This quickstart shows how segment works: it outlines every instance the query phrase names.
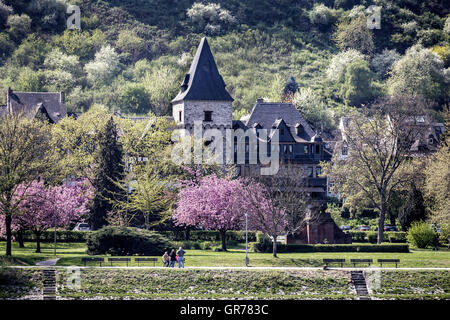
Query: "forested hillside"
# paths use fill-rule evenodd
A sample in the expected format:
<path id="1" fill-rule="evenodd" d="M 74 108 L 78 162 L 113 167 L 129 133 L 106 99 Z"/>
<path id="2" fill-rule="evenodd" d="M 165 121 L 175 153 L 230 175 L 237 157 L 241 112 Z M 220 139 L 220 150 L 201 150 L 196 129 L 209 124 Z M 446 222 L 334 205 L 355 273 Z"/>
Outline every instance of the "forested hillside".
<path id="1" fill-rule="evenodd" d="M 170 101 L 176 94 L 182 79 L 188 68 L 201 37 L 207 35 L 219 69 L 234 100 L 235 119 L 248 112 L 260 96 L 272 101 L 291 100 L 314 126 L 330 129 L 336 126 L 337 119 L 351 108 L 367 104 L 381 96 L 402 93 L 421 95 L 436 102 L 435 111 L 441 110 L 449 102 L 450 66 L 450 23 L 448 2 L 444 0 L 373 0 L 330 0 L 318 1 L 296 0 L 84 0 L 0 0 L 0 87 L 4 90 L 9 87 L 19 91 L 66 91 L 68 111 L 85 111 L 95 104 L 127 114 L 145 114 L 152 112 L 161 115 L 171 114 Z M 66 7 L 71 3 L 81 7 L 81 30 L 66 30 Z M 367 29 L 367 9 L 371 4 L 381 7 L 380 29 Z"/>

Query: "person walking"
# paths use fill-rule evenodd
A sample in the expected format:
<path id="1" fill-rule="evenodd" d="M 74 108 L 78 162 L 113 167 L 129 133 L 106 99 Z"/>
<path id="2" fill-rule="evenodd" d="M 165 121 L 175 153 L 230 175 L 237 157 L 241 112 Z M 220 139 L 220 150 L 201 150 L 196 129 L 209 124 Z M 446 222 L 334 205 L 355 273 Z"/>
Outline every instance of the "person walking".
<path id="1" fill-rule="evenodd" d="M 179 250 L 177 251 L 178 261 L 178 268 L 184 268 L 184 257 L 185 251 L 181 248 L 183 247 L 179 247 Z"/>
<path id="2" fill-rule="evenodd" d="M 168 267 L 169 265 L 170 257 L 167 251 L 166 251 L 162 257 L 163 265 L 163 267 Z"/>
<path id="3" fill-rule="evenodd" d="M 170 267 L 172 268 L 174 267 L 176 260 L 176 254 L 175 249 L 172 249 L 170 254 L 170 258 L 169 269 Z"/>

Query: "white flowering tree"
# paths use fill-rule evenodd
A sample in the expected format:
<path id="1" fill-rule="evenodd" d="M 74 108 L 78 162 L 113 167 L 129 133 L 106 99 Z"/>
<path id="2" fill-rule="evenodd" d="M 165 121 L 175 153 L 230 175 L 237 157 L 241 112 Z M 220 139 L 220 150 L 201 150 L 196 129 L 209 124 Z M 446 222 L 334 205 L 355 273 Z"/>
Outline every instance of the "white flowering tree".
<path id="1" fill-rule="evenodd" d="M 204 31 L 210 34 L 219 34 L 223 27 L 227 27 L 237 23 L 237 19 L 227 10 L 222 8 L 219 4 L 214 3 L 204 4 L 199 2 L 195 2 L 190 9 L 188 9 L 186 14 L 194 24 L 198 26 L 199 30 Z"/>
<path id="2" fill-rule="evenodd" d="M 327 78 L 334 82 L 340 82 L 344 81 L 344 77 L 347 65 L 352 63 L 358 60 L 365 60 L 368 58 L 364 54 L 354 49 L 349 49 L 334 55 L 326 71 Z"/>
<path id="3" fill-rule="evenodd" d="M 384 49 L 381 53 L 374 55 L 374 56 L 371 61 L 370 65 L 373 70 L 382 78 L 383 78 L 387 77 L 390 70 L 394 63 L 401 59 L 401 55 L 395 50 Z"/>
<path id="4" fill-rule="evenodd" d="M 107 45 L 102 47 L 95 55 L 95 60 L 86 64 L 84 68 L 87 74 L 88 81 L 96 85 L 104 85 L 109 83 L 114 75 L 119 71 L 120 62 L 118 53 L 111 46 Z"/>
<path id="5" fill-rule="evenodd" d="M 438 102 L 444 102 L 449 96 L 449 84 L 446 80 L 443 62 L 439 55 L 420 45 L 414 45 L 406 51 L 405 55 L 393 65 L 390 78 L 388 80 L 388 92 L 390 95 L 407 94 L 420 95 Z"/>

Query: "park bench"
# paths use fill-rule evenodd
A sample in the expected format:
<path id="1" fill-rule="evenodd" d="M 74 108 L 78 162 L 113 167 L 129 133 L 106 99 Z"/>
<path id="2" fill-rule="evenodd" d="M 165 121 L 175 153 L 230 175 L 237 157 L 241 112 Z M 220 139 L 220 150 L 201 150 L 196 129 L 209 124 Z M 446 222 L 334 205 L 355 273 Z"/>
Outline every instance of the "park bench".
<path id="1" fill-rule="evenodd" d="M 112 267 L 114 261 L 115 262 L 123 262 L 125 261 L 128 268 L 128 262 L 131 262 L 131 258 L 108 258 L 108 262 L 110 262 Z"/>
<path id="2" fill-rule="evenodd" d="M 354 265 L 352 266 L 356 267 L 356 264 L 361 263 L 368 264 L 369 267 L 373 261 L 372 259 L 350 259 L 350 262 Z"/>
<path id="3" fill-rule="evenodd" d="M 399 263 L 400 263 L 400 259 L 378 259 L 378 263 L 379 261 L 381 268 L 384 262 L 385 263 L 395 263 L 396 269 Z"/>
<path id="4" fill-rule="evenodd" d="M 137 262 L 139 267 L 139 263 L 142 262 L 153 262 L 154 266 L 155 266 L 155 265 L 158 260 L 157 258 L 135 258 L 135 262 Z"/>
<path id="5" fill-rule="evenodd" d="M 83 261 L 84 266 L 86 266 L 86 263 L 89 262 L 99 262 L 100 266 L 102 266 L 103 261 L 104 263 L 104 258 L 84 257 L 86 258 L 82 258 L 82 263 Z"/>
<path id="6" fill-rule="evenodd" d="M 343 267 L 344 262 L 345 264 L 345 259 L 323 259 L 323 261 L 327 267 L 328 265 L 329 264 L 334 263 L 338 263 Z"/>

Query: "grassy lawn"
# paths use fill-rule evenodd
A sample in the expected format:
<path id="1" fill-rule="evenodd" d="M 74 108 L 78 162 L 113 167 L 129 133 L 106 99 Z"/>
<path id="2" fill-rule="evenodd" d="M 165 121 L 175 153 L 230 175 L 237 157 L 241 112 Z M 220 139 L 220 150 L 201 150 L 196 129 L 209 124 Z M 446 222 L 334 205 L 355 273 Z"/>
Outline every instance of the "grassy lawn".
<path id="1" fill-rule="evenodd" d="M 278 258 L 273 258 L 270 253 L 257 253 L 249 252 L 250 266 L 297 267 L 318 267 L 323 265 L 322 258 L 342 258 L 348 261 L 346 266 L 350 266 L 349 259 L 373 259 L 377 267 L 379 264 L 375 261 L 380 258 L 389 259 L 397 258 L 401 260 L 400 267 L 450 267 L 450 251 L 443 249 L 438 251 L 426 250 L 413 250 L 409 253 L 340 253 L 333 252 L 327 253 L 280 253 Z M 187 250 L 185 266 L 244 266 L 245 251 L 241 249 L 231 249 L 227 252 L 217 252 L 210 250 Z M 38 261 L 53 259 L 53 243 L 41 243 L 42 254 L 35 254 L 35 243 L 26 243 L 24 248 L 19 248 L 17 243 L 13 243 L 13 259 L 6 259 L 4 255 L 5 249 L 5 242 L 0 242 L 0 263 L 12 265 L 33 265 Z M 57 248 L 57 257 L 61 259 L 57 262 L 59 266 L 82 265 L 81 258 L 87 256 L 86 251 L 86 245 L 83 243 L 58 243 Z M 131 265 L 136 266 L 133 258 Z M 115 262 L 114 265 L 122 265 Z M 98 256 L 106 258 L 108 256 Z M 152 262 L 149 266 L 153 266 Z"/>

